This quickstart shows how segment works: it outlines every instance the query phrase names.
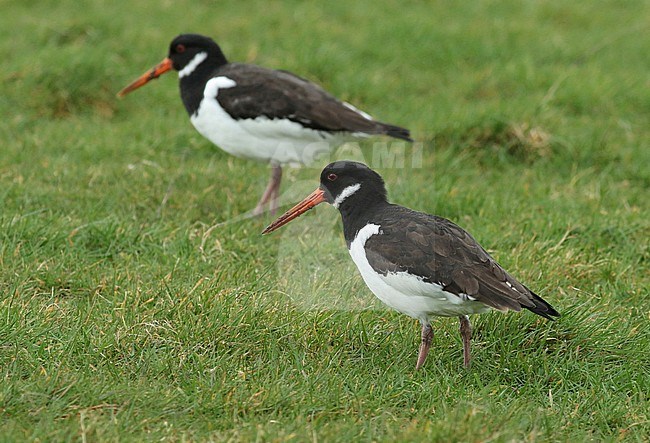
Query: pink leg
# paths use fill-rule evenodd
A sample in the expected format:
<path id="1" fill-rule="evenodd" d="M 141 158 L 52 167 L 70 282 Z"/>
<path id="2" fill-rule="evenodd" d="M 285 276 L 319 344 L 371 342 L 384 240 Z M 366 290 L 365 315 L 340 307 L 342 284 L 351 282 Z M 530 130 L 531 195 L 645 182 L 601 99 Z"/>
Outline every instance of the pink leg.
<path id="1" fill-rule="evenodd" d="M 425 361 L 429 351 L 432 342 L 433 336 L 433 331 L 429 323 L 422 323 L 421 342 L 419 350 L 419 353 L 416 365 L 416 370 L 419 370 L 423 365 Z"/>
<path id="2" fill-rule="evenodd" d="M 276 212 L 279 206 L 280 184 L 281 186 L 282 171 L 280 166 L 277 166 L 277 172 L 274 168 L 273 174 L 275 182 L 275 186 L 271 194 L 269 207 L 271 215 L 275 215 Z M 276 174 L 278 176 L 275 178 Z"/>
<path id="3" fill-rule="evenodd" d="M 253 211 L 253 215 L 257 216 L 262 214 L 264 211 L 264 206 L 270 201 L 270 209 L 273 214 L 277 208 L 277 196 L 278 198 L 282 174 L 281 166 L 277 165 L 273 165 L 270 180 L 261 198 Z"/>
<path id="4" fill-rule="evenodd" d="M 470 344 L 472 329 L 469 319 L 468 315 L 459 316 L 460 324 L 460 331 L 462 339 L 463 345 L 464 365 L 465 369 L 470 367 L 470 362 L 471 358 L 470 353 Z"/>

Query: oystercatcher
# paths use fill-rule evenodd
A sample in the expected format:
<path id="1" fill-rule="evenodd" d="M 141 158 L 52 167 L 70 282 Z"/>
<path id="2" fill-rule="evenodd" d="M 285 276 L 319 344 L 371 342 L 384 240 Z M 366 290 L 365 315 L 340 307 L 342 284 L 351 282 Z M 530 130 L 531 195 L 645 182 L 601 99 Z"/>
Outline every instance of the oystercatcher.
<path id="1" fill-rule="evenodd" d="M 382 134 L 412 142 L 408 129 L 376 121 L 371 116 L 348 103 L 340 101 L 315 84 L 286 71 L 274 70 L 248 64 L 229 63 L 218 45 L 210 38 L 195 34 L 181 34 L 170 43 L 168 57 L 119 92 L 117 96 L 123 96 L 165 73 L 173 69 L 178 71 L 181 97 L 192 123 L 199 133 L 231 155 L 270 162 L 272 166 L 271 179 L 254 211 L 255 216 L 263 212 L 265 204 L 269 203 L 272 212 L 276 210 L 283 164 L 308 164 L 318 156 L 351 138 Z"/>
<path id="2" fill-rule="evenodd" d="M 348 161 L 332 163 L 325 167 L 320 176 L 320 187 L 266 228 L 263 234 L 272 232 L 322 202 L 330 203 L 341 212 L 345 239 L 351 256 L 367 286 L 385 304 L 420 321 L 422 326 L 421 341 L 416 369 L 422 368 L 432 341 L 433 333 L 430 321 L 433 316 L 451 317 L 459 316 L 465 367 L 469 367 L 471 330 L 469 315 L 484 312 L 490 309 L 519 311 L 524 308 L 550 320 L 560 315 L 551 305 L 507 273 L 476 241 L 470 234 L 449 220 L 389 203 L 383 179 L 377 173 L 361 163 Z"/>

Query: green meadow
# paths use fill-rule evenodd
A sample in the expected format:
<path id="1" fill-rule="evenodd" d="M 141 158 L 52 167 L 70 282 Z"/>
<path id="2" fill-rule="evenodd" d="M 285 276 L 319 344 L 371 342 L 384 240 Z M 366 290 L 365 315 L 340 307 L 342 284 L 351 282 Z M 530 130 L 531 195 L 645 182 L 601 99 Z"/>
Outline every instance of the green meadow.
<path id="1" fill-rule="evenodd" d="M 219 1 L 9 1 L 1 1 L 0 28 L 0 139 L 0 442 L 201 441 L 432 441 L 511 442 L 649 441 L 650 428 L 650 3 L 646 1 L 418 1 L 376 0 L 313 2 Z M 468 230 L 506 269 L 554 306 L 563 315 L 552 323 L 529 312 L 474 315 L 473 366 L 465 371 L 457 319 L 435 320 L 432 350 L 423 371 L 414 371 L 421 330 L 417 321 L 383 307 L 364 285 L 348 255 L 337 210 L 324 204 L 270 236 L 259 235 L 273 217 L 247 218 L 267 183 L 269 166 L 226 154 L 195 132 L 180 101 L 176 74 L 167 75 L 120 100 L 115 93 L 166 56 L 170 39 L 185 31 L 213 36 L 229 59 L 289 70 L 314 81 L 378 119 L 410 128 L 416 143 L 407 146 L 377 138 L 341 147 L 320 163 L 284 171 L 282 210 L 314 190 L 321 169 L 330 159 L 362 159 L 384 176 L 392 202 L 449 218 Z"/>

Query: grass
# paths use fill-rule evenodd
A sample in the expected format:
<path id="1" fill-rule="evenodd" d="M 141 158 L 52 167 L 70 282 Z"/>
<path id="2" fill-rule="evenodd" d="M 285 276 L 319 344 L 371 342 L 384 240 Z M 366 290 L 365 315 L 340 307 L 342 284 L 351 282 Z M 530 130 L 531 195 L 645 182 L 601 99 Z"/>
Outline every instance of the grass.
<path id="1" fill-rule="evenodd" d="M 0 55 L 3 59 L 0 133 L 4 141 L 0 163 L 0 440 L 5 441 L 513 441 L 646 441 L 650 434 L 649 223 L 650 153 L 650 70 L 647 2 L 463 2 L 331 1 L 326 5 L 298 2 L 87 2 L 5 2 L 0 20 Z M 475 317 L 474 367 L 464 371 L 456 321 L 436 321 L 434 345 L 424 371 L 413 371 L 420 331 L 414 320 L 382 308 L 363 285 L 346 253 L 337 212 L 322 206 L 271 237 L 258 235 L 270 219 L 238 219 L 254 205 L 267 180 L 267 166 L 226 155 L 194 132 L 182 107 L 173 76 L 165 77 L 120 101 L 114 95 L 121 87 L 164 57 L 170 38 L 186 30 L 214 36 L 231 59 L 287 69 L 314 80 L 382 120 L 409 126 L 423 155 L 414 169 L 408 147 L 404 169 L 379 163 L 372 141 L 338 152 L 336 158 L 355 156 L 375 165 L 387 181 L 391 199 L 407 206 L 448 217 L 469 230 L 511 272 L 542 295 L 563 314 L 554 324 L 530 314 L 490 313 Z M 315 188 L 321 165 L 287 172 L 283 188 L 287 205 Z"/>

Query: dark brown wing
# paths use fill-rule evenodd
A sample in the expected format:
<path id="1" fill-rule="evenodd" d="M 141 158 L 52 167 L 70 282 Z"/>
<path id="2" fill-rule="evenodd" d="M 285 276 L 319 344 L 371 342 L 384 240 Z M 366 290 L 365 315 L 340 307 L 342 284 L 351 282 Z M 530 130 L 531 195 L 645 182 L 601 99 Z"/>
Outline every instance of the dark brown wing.
<path id="1" fill-rule="evenodd" d="M 254 65 L 231 63 L 219 69 L 218 74 L 232 79 L 237 83 L 236 87 L 220 89 L 217 95 L 217 99 L 223 108 L 235 119 L 251 119 L 262 115 L 272 119 L 288 119 L 299 123 L 308 128 L 333 132 L 363 133 L 372 135 L 382 134 L 410 141 L 409 130 L 400 127 L 379 122 L 367 117 L 361 112 L 341 102 L 317 85 L 288 72 L 268 69 Z"/>
<path id="2" fill-rule="evenodd" d="M 446 291 L 456 294 L 466 294 L 491 307 L 501 310 L 511 310 L 519 311 L 522 307 L 547 318 L 560 315 L 548 303 L 512 277 L 481 247 L 471 235 L 447 219 L 414 211 L 398 206 L 391 206 L 381 221 L 374 222 L 381 226 L 381 235 L 371 236 L 366 243 L 365 247 L 368 260 L 373 269 L 382 274 L 398 272 L 406 272 L 421 277 L 425 281 L 442 285 Z"/>

